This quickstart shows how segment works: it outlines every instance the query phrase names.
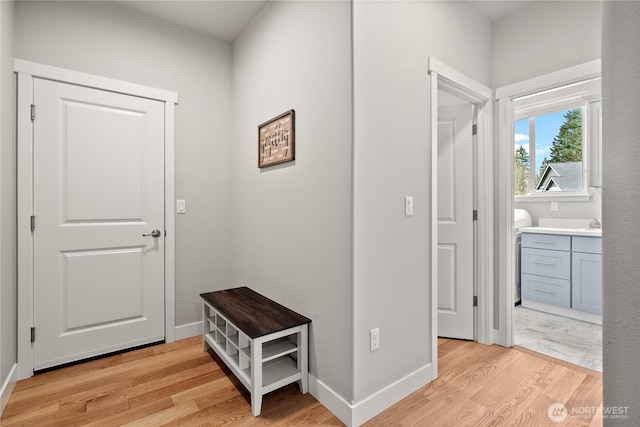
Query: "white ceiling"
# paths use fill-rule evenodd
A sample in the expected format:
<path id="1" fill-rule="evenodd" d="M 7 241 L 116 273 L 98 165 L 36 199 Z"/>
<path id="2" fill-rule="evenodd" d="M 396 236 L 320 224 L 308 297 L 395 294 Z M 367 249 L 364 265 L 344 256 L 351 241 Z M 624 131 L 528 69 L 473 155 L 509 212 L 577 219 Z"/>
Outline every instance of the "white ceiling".
<path id="1" fill-rule="evenodd" d="M 499 19 L 511 13 L 527 4 L 533 2 L 530 0 L 504 0 L 498 1 L 494 0 L 490 1 L 482 0 L 468 0 L 472 5 L 492 21 Z"/>
<path id="2" fill-rule="evenodd" d="M 172 0 L 168 1 L 152 0 L 115 0 L 136 10 L 196 31 L 211 35 L 217 38 L 233 42 L 265 4 L 269 0 Z M 477 10 L 491 20 L 494 21 L 520 8 L 531 1 L 527 0 L 504 0 L 500 1 L 490 0 L 468 0 Z"/>
<path id="3" fill-rule="evenodd" d="M 189 29 L 204 33 L 232 43 L 252 19 L 262 8 L 268 0 L 173 0 L 169 1 L 149 0 L 117 0 L 122 4 L 145 13 Z"/>

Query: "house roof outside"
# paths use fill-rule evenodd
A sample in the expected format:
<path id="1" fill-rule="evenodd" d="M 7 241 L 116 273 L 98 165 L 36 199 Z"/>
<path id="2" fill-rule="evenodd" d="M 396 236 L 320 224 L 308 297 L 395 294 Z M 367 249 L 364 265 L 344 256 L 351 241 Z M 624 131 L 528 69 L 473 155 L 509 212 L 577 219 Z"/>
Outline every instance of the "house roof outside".
<path id="1" fill-rule="evenodd" d="M 562 163 L 551 163 L 547 165 L 536 188 L 536 192 L 561 191 L 577 191 L 582 189 L 582 162 L 564 162 Z"/>

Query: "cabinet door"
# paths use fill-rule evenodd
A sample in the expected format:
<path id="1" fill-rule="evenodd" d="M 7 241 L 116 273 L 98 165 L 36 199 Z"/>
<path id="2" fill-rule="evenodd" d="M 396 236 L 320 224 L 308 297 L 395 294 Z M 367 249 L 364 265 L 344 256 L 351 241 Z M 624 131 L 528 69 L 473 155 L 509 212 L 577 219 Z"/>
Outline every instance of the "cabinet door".
<path id="1" fill-rule="evenodd" d="M 572 308 L 578 310 L 589 312 L 597 314 L 602 314 L 602 255 L 597 254 L 577 253 L 572 253 Z"/>

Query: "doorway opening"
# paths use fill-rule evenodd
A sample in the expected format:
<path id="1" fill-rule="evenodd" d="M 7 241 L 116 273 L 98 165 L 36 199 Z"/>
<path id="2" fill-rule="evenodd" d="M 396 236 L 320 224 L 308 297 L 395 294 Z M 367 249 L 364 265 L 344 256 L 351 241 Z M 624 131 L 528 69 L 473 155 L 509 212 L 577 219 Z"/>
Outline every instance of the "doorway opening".
<path id="1" fill-rule="evenodd" d="M 602 334 L 601 324 L 602 278 L 601 225 L 600 60 L 584 64 L 506 87 L 497 90 L 499 121 L 499 217 L 504 219 L 498 228 L 500 253 L 498 259 L 500 290 L 499 301 L 500 345 L 517 345 L 601 372 Z"/>
<path id="2" fill-rule="evenodd" d="M 493 342 L 493 258 L 493 151 L 492 147 L 493 123 L 493 91 L 487 87 L 433 58 L 428 57 L 429 87 L 428 98 L 431 112 L 429 121 L 431 142 L 431 218 L 431 263 L 432 361 L 438 361 L 439 310 L 439 259 L 440 245 L 439 234 L 440 220 L 439 204 L 452 201 L 439 197 L 439 121 L 438 108 L 440 104 L 439 95 L 444 93 L 460 100 L 469 107 L 476 126 L 474 147 L 476 152 L 471 161 L 475 168 L 475 172 L 471 174 L 472 186 L 475 173 L 475 196 L 471 196 L 471 210 L 464 214 L 472 219 L 472 240 L 471 259 L 475 258 L 475 264 L 471 287 L 472 291 L 468 303 L 472 311 L 471 320 L 474 339 L 483 344 L 489 344 Z M 450 295 L 442 300 L 452 306 L 453 299 Z M 433 363 L 433 378 L 437 378 L 437 363 Z M 453 251 L 453 247 L 449 245 L 445 250 Z"/>

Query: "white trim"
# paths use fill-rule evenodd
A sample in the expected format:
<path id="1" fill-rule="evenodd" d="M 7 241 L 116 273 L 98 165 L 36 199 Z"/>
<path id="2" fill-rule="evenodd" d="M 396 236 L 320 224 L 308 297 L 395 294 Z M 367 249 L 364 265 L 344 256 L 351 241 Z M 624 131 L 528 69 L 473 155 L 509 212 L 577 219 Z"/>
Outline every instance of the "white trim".
<path id="1" fill-rule="evenodd" d="M 175 104 L 178 104 L 178 94 L 174 92 L 164 90 L 123 81 L 103 77 L 42 64 L 16 58 L 14 61 L 14 70 L 19 73 L 27 74 L 32 76 L 55 81 L 71 83 L 75 85 L 97 88 L 114 92 L 132 95 L 145 98 L 153 99 Z"/>
<path id="2" fill-rule="evenodd" d="M 498 243 L 499 252 L 495 258 L 499 264 L 498 274 L 499 292 L 498 298 L 499 326 L 499 344 L 508 347 L 513 346 L 512 320 L 513 312 L 514 290 L 513 281 L 515 277 L 515 253 L 513 208 L 514 198 L 514 180 L 513 143 L 509 135 L 513 135 L 514 130 L 513 121 L 513 101 L 508 98 L 500 98 L 498 102 L 498 115 L 499 119 L 498 134 L 498 213 Z"/>
<path id="3" fill-rule="evenodd" d="M 579 193 L 581 194 L 568 194 L 564 193 L 556 195 L 547 193 L 543 195 L 531 195 L 515 196 L 515 201 L 518 203 L 526 203 L 530 202 L 539 203 L 555 201 L 570 202 L 583 202 L 591 200 L 591 194 L 587 193 L 588 194 Z"/>
<path id="4" fill-rule="evenodd" d="M 480 130 L 477 136 L 477 175 L 476 179 L 478 219 L 477 226 L 477 273 L 476 277 L 478 302 L 474 324 L 477 342 L 484 344 L 493 344 L 492 334 L 493 324 L 493 265 L 494 261 L 493 246 L 493 119 L 492 90 L 437 60 L 429 56 L 427 66 L 430 77 L 429 87 L 431 152 L 431 212 L 432 218 L 431 231 L 432 235 L 431 252 L 432 344 L 433 379 L 437 378 L 437 279 L 437 157 L 437 109 L 438 105 L 437 94 L 438 87 L 444 89 L 477 106 L 477 120 Z"/>
<path id="5" fill-rule="evenodd" d="M 18 327 L 17 334 L 18 346 L 17 350 L 18 378 L 23 379 L 33 376 L 33 358 L 32 345 L 30 341 L 30 329 L 33 324 L 33 241 L 30 229 L 30 217 L 33 213 L 33 175 L 32 170 L 33 148 L 33 131 L 30 119 L 30 106 L 33 99 L 33 76 L 18 72 L 17 117 L 17 182 L 18 186 L 17 199 L 17 238 L 18 308 Z"/>
<path id="6" fill-rule="evenodd" d="M 33 132 L 29 109 L 33 99 L 33 81 L 34 77 L 52 80 L 147 98 L 165 102 L 165 228 L 167 235 L 165 242 L 165 341 L 170 342 L 175 340 L 175 225 L 173 209 L 174 199 L 174 105 L 179 98 L 176 93 L 116 80 L 26 61 L 15 58 L 14 67 L 18 76 L 17 117 L 17 170 L 18 192 L 17 200 L 18 276 L 18 380 L 33 376 L 33 349 L 30 339 L 30 329 L 33 324 L 33 241 L 30 229 L 30 217 L 33 213 L 33 147 Z"/>
<path id="7" fill-rule="evenodd" d="M 353 406 L 347 401 L 324 383 L 315 377 L 313 374 L 309 373 L 309 393 L 348 427 L 353 427 L 352 418 Z"/>
<path id="8" fill-rule="evenodd" d="M 515 245 L 513 231 L 513 208 L 514 204 L 513 187 L 513 143 L 514 99 L 570 84 L 597 78 L 601 76 L 601 59 L 595 60 L 496 89 L 496 96 L 498 103 L 498 162 L 497 166 L 499 175 L 498 182 L 498 241 L 499 255 L 495 258 L 498 264 L 499 302 L 499 344 L 508 347 L 513 346 L 513 312 L 514 290 L 512 285 L 515 272 Z M 568 196 L 559 196 L 558 200 L 566 201 Z M 545 196 L 544 201 L 551 201 L 553 196 Z M 572 197 L 589 197 L 576 195 Z"/>
<path id="9" fill-rule="evenodd" d="M 553 305 L 547 304 L 532 300 L 522 299 L 521 307 L 530 309 L 553 314 L 599 325 L 602 325 L 602 315 L 582 311 Z"/>
<path id="10" fill-rule="evenodd" d="M 360 426 L 386 409 L 435 379 L 430 375 L 433 370 L 432 364 L 427 364 L 360 401 L 351 404 L 313 375 L 309 373 L 309 390 L 311 394 L 345 424 L 349 427 Z"/>
<path id="11" fill-rule="evenodd" d="M 437 264 L 438 225 L 437 221 L 438 215 L 437 208 L 438 183 L 437 178 L 438 149 L 437 144 L 437 114 L 438 102 L 437 98 L 438 90 L 438 73 L 434 71 L 429 73 L 430 76 L 428 97 L 429 101 L 430 120 L 428 121 L 431 146 L 431 174 L 430 178 L 431 186 L 431 195 L 430 199 L 431 215 L 431 255 L 430 259 L 431 277 L 431 345 L 432 379 L 438 378 L 438 294 L 437 290 L 438 276 Z"/>
<path id="12" fill-rule="evenodd" d="M 493 303 L 494 249 L 494 205 L 493 201 L 494 195 L 493 165 L 494 161 L 493 138 L 493 102 L 487 102 L 478 110 L 478 123 L 479 131 L 477 145 L 477 207 L 479 214 L 477 225 L 477 234 L 478 238 L 476 255 L 477 261 L 477 290 L 478 296 L 477 319 L 477 341 L 482 344 L 492 344 L 493 315 L 495 308 Z"/>
<path id="13" fill-rule="evenodd" d="M 459 87 L 465 98 L 474 97 L 469 101 L 476 103 L 484 102 L 493 99 L 494 94 L 493 90 L 487 87 L 432 57 L 428 57 L 428 61 L 427 66 L 428 72 L 434 72 L 446 78 L 450 83 Z"/>
<path id="14" fill-rule="evenodd" d="M 540 76 L 496 89 L 496 99 L 520 97 L 534 93 L 554 88 L 559 86 L 590 79 L 601 75 L 601 60 L 597 59 L 592 61 Z"/>
<path id="15" fill-rule="evenodd" d="M 201 336 L 203 333 L 203 328 L 204 326 L 203 321 L 198 321 L 193 323 L 177 326 L 174 329 L 174 339 L 175 341 L 196 336 Z"/>
<path id="16" fill-rule="evenodd" d="M 17 363 L 12 366 L 8 376 L 7 377 L 0 390 L 0 414 L 1 416 L 10 398 L 17 381 L 17 375 L 18 367 Z"/>
<path id="17" fill-rule="evenodd" d="M 175 341 L 175 224 L 174 201 L 175 199 L 175 182 L 174 178 L 175 168 L 174 158 L 175 134 L 175 104 L 172 102 L 165 102 L 165 213 L 165 230 L 166 234 L 165 239 L 165 342 L 169 343 Z"/>

